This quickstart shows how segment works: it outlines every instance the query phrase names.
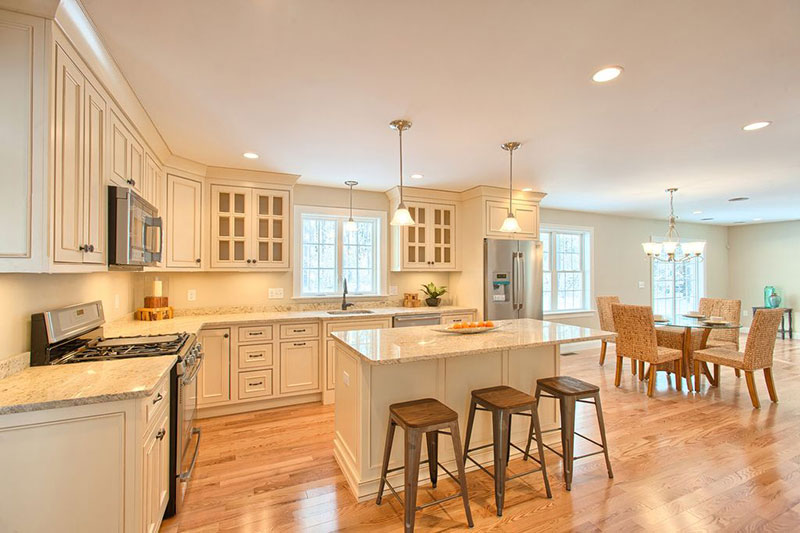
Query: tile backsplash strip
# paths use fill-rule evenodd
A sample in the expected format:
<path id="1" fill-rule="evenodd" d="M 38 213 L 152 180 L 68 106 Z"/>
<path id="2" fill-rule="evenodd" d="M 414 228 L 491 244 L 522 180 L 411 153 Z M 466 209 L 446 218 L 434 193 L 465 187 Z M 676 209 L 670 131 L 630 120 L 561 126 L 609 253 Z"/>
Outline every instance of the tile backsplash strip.
<path id="1" fill-rule="evenodd" d="M 19 372 L 30 366 L 30 353 L 28 352 L 17 354 L 0 360 L 0 379 L 10 376 Z"/>
<path id="2" fill-rule="evenodd" d="M 272 305 L 228 306 L 185 308 L 174 308 L 174 316 L 199 316 L 219 314 L 244 313 L 277 312 L 315 311 L 326 310 L 332 310 L 341 308 L 339 302 L 325 301 L 327 302 L 310 302 Z M 402 307 L 403 299 L 397 299 L 374 300 L 360 302 L 351 299 L 351 303 L 356 303 L 356 308 L 375 308 Z M 449 305 L 449 301 L 443 299 L 441 305 Z M 437 308 L 431 308 L 432 312 Z"/>

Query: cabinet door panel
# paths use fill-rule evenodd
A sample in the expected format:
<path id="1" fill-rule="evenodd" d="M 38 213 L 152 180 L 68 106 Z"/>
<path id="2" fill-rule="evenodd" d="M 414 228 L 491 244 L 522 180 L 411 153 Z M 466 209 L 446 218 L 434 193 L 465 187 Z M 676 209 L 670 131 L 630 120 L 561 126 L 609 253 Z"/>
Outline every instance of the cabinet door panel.
<path id="1" fill-rule="evenodd" d="M 431 250 L 430 259 L 432 262 L 431 266 L 436 269 L 449 270 L 455 268 L 455 207 L 446 205 L 430 204 L 428 208 L 430 220 L 429 230 L 430 236 L 429 241 Z"/>
<path id="2" fill-rule="evenodd" d="M 83 122 L 84 82 L 83 75 L 62 49 L 57 45 L 56 50 L 55 142 L 55 203 L 54 226 L 55 230 L 54 259 L 58 262 L 82 263 L 83 259 L 82 247 L 86 244 L 83 233 Z"/>
<path id="3" fill-rule="evenodd" d="M 130 169 L 129 174 L 129 184 L 140 196 L 143 195 L 144 179 L 144 168 L 145 164 L 144 157 L 144 152 L 141 145 L 135 140 L 132 137 L 129 132 L 128 148 Z"/>
<path id="4" fill-rule="evenodd" d="M 538 206 L 532 205 L 525 203 L 513 203 L 513 211 L 522 230 L 520 233 L 510 234 L 500 231 L 500 228 L 508 213 L 508 203 L 497 200 L 486 200 L 486 235 L 491 236 L 521 239 L 534 239 L 538 238 Z"/>
<path id="5" fill-rule="evenodd" d="M 252 256 L 250 251 L 251 219 L 251 190 L 243 187 L 231 187 L 215 185 L 211 187 L 212 217 L 211 268 L 220 268 L 243 267 L 251 265 Z"/>
<path id="6" fill-rule="evenodd" d="M 230 400 L 230 330 L 226 328 L 201 331 L 200 340 L 203 346 L 204 355 L 202 365 L 198 375 L 198 405 L 216 404 Z"/>
<path id="7" fill-rule="evenodd" d="M 106 102 L 102 96 L 88 81 L 85 85 L 84 156 L 84 167 L 83 171 L 84 181 L 84 239 L 92 251 L 84 253 L 84 262 L 101 264 L 105 262 L 105 231 L 106 223 L 104 206 L 106 197 L 104 182 L 106 158 L 105 153 Z"/>
<path id="8" fill-rule="evenodd" d="M 129 186 L 128 182 L 130 174 L 128 140 L 128 134 L 126 129 L 121 120 L 112 109 L 110 113 L 110 119 L 109 123 L 110 133 L 110 141 L 111 145 L 110 150 L 110 180 L 118 186 Z"/>
<path id="9" fill-rule="evenodd" d="M 257 189 L 252 190 L 253 211 L 252 226 L 251 251 L 254 268 L 289 268 L 289 193 L 285 191 Z"/>
<path id="10" fill-rule="evenodd" d="M 168 178 L 167 223 L 167 266 L 182 268 L 201 268 L 201 201 L 202 187 L 199 182 L 170 174 Z"/>
<path id="11" fill-rule="evenodd" d="M 280 369 L 281 377 L 280 382 L 281 394 L 304 391 L 314 391 L 319 390 L 319 340 L 309 341 L 285 342 L 280 344 Z"/>

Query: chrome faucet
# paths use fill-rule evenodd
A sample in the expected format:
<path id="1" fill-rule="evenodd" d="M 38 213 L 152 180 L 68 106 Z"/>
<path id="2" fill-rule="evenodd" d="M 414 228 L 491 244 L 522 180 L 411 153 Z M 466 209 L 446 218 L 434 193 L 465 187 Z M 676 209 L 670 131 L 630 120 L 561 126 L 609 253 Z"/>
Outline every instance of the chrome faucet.
<path id="1" fill-rule="evenodd" d="M 352 303 L 348 303 L 346 300 L 346 296 L 348 293 L 347 286 L 347 282 L 346 278 L 343 278 L 343 289 L 341 309 L 344 311 L 346 311 L 348 307 L 353 306 L 355 305 Z"/>

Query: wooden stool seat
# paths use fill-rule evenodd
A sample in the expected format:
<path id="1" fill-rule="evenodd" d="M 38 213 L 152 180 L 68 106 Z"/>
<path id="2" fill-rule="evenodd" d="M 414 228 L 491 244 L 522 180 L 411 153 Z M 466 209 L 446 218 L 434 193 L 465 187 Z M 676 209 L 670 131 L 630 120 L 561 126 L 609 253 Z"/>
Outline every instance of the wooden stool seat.
<path id="1" fill-rule="evenodd" d="M 569 376 L 555 376 L 553 377 L 537 379 L 537 386 L 555 395 L 564 396 L 575 396 L 592 395 L 599 392 L 599 387 L 597 386 Z"/>
<path id="2" fill-rule="evenodd" d="M 376 504 L 380 506 L 385 485 L 402 502 L 404 509 L 404 532 L 409 533 L 414 532 L 415 512 L 432 505 L 460 497 L 463 503 L 468 524 L 473 527 L 473 521 L 469 505 L 465 471 L 460 439 L 457 413 L 436 399 L 426 398 L 389 405 L 390 413 Z M 439 468 L 443 469 L 459 486 L 459 493 L 418 506 L 416 502 L 418 489 L 419 468 L 424 462 L 428 464 L 432 487 L 436 488 Z M 438 462 L 438 438 L 440 434 L 451 435 L 454 459 L 457 469 L 457 477 Z M 405 434 L 403 466 L 390 469 L 389 465 L 396 426 L 401 426 Z M 405 497 L 401 499 L 387 478 L 389 474 L 400 470 L 404 470 L 404 483 Z M 426 439 L 428 458 L 421 462 L 420 458 L 423 434 Z"/>
<path id="3" fill-rule="evenodd" d="M 532 405 L 535 401 L 534 397 L 511 387 L 505 386 L 496 386 L 472 391 L 471 395 L 479 401 L 479 403 L 487 407 L 492 407 L 498 409 L 511 409 L 519 407 Z"/>
<path id="4" fill-rule="evenodd" d="M 437 400 L 430 398 L 415 400 L 390 405 L 390 412 L 398 424 L 404 428 L 418 428 L 443 425 L 457 420 L 458 416 L 456 412 Z"/>

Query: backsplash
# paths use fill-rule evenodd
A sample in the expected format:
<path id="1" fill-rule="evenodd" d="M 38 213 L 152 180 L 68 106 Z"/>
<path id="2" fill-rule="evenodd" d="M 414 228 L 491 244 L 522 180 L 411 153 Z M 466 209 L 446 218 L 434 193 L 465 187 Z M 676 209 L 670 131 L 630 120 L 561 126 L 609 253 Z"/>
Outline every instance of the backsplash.
<path id="1" fill-rule="evenodd" d="M 216 314 L 247 313 L 313 311 L 340 309 L 340 302 L 326 301 L 324 302 L 310 302 L 267 305 L 216 306 L 212 306 L 174 309 L 174 316 L 200 316 Z M 350 303 L 356 303 L 355 308 L 375 308 L 402 307 L 403 298 L 391 298 L 393 299 L 369 300 L 350 300 Z M 442 298 L 442 305 L 450 305 L 450 301 Z"/>

